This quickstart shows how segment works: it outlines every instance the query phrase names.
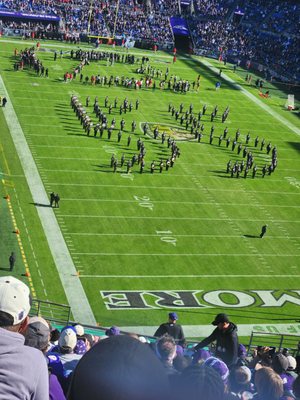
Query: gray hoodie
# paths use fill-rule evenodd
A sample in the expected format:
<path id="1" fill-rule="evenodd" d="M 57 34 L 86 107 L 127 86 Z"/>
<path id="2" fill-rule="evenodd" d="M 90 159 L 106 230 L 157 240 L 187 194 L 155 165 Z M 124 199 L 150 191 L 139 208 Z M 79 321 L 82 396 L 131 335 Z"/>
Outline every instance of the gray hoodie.
<path id="1" fill-rule="evenodd" d="M 0 328 L 0 400 L 49 400 L 49 379 L 46 361 L 41 351 L 24 345 L 24 339 L 23 335 Z"/>

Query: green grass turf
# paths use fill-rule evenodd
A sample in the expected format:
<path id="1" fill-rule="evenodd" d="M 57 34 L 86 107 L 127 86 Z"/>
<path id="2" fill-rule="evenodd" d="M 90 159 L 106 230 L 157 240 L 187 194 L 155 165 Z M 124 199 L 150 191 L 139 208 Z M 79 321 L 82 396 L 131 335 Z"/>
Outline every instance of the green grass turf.
<path id="1" fill-rule="evenodd" d="M 197 296 L 202 304 L 210 304 L 203 300 L 204 293 L 214 290 L 233 290 L 245 292 L 252 290 L 275 290 L 274 295 L 278 297 L 284 292 L 299 289 L 299 251 L 299 188 L 300 184 L 299 137 L 223 80 L 221 90 L 217 92 L 213 89 L 218 77 L 200 63 L 198 58 L 178 59 L 175 65 L 171 64 L 172 57 L 162 53 L 151 55 L 151 65 L 164 71 L 168 65 L 170 73 L 192 81 L 201 74 L 201 87 L 198 93 L 192 91 L 184 95 L 167 91 L 144 89 L 139 91 L 117 87 L 96 87 L 80 84 L 79 79 L 67 84 L 62 81 L 63 74 L 73 69 L 78 63 L 65 54 L 62 60 L 53 61 L 53 52 L 41 52 L 37 55 L 49 69 L 49 79 L 37 77 L 32 70 L 13 72 L 13 48 L 24 49 L 27 42 L 13 43 L 1 42 L 1 73 L 23 130 L 38 165 L 46 190 L 58 192 L 61 198 L 61 207 L 55 211 L 58 221 L 65 224 L 64 234 L 76 267 L 80 270 L 81 280 L 97 320 L 101 325 L 155 325 L 166 319 L 166 311 L 175 306 L 159 307 L 152 296 L 146 294 L 147 302 L 155 308 L 144 310 L 106 310 L 100 291 L 163 291 L 197 290 L 202 292 Z M 10 170 L 10 179 L 13 183 L 12 202 L 22 234 L 24 222 L 14 192 L 17 194 L 29 232 L 21 236 L 38 297 L 60 302 L 66 300 L 22 172 L 7 131 L 1 129 L 1 139 Z M 168 172 L 149 174 L 150 163 L 170 156 L 167 146 L 149 137 L 144 137 L 141 130 L 137 129 L 128 148 L 127 139 L 133 118 L 139 124 L 146 121 L 164 126 L 179 126 L 167 111 L 170 101 L 177 109 L 182 101 L 186 109 L 192 102 L 197 113 L 205 102 L 208 106 L 207 114 L 203 119 L 205 126 L 203 144 L 192 141 L 178 142 L 182 155 Z M 259 172 L 256 179 L 230 179 L 225 172 L 227 160 L 243 159 L 224 144 L 219 148 L 216 137 L 210 146 L 208 140 L 211 124 L 209 115 L 217 103 L 219 108 L 219 116 L 214 123 L 217 138 L 223 131 L 224 125 L 228 125 L 230 138 L 240 127 L 242 143 L 249 130 L 251 134 L 250 146 L 259 169 L 271 158 L 253 147 L 254 136 L 259 135 L 278 147 L 279 165 L 275 173 L 262 179 Z M 117 129 L 109 141 L 105 132 L 103 139 L 87 137 L 70 106 L 71 93 L 78 95 L 84 105 L 86 96 L 92 96 L 88 111 L 95 123 L 92 105 L 96 94 L 102 107 L 106 95 L 112 103 L 116 95 L 120 101 L 126 97 L 135 104 L 137 97 L 141 103 L 139 109 L 123 115 L 126 125 L 121 141 L 117 144 Z M 280 307 L 263 307 L 258 297 L 255 303 L 246 308 L 220 307 L 214 305 L 209 308 L 179 309 L 182 324 L 208 324 L 214 315 L 221 310 L 229 313 L 234 321 L 241 323 L 271 323 L 294 322 L 299 314 L 299 306 L 287 302 Z M 112 152 L 120 159 L 122 152 L 129 159 L 136 151 L 136 141 L 140 137 L 144 140 L 147 152 L 145 173 L 141 175 L 137 166 L 133 168 L 129 178 L 125 175 L 125 166 L 114 175 L 109 163 Z M 117 64 L 109 68 L 104 61 L 94 62 L 84 68 L 84 74 L 139 76 L 134 72 L 138 65 Z M 278 113 L 299 127 L 298 115 L 284 111 L 285 96 L 274 91 L 271 98 L 262 100 Z M 228 104 L 231 110 L 226 124 L 221 124 L 220 115 Z M 262 240 L 255 238 L 264 223 L 269 225 L 266 237 Z M 222 294 L 220 300 L 234 305 L 236 300 L 231 294 Z M 118 129 L 121 116 L 114 108 L 111 116 L 107 114 L 109 122 L 115 116 Z M 242 83 L 229 67 L 222 72 Z M 256 88 L 246 87 L 259 98 Z M 206 277 L 201 275 L 224 275 L 218 278 Z M 105 278 L 96 275 L 113 275 L 117 277 Z M 6 127 L 1 114 L 1 128 Z M 272 275 L 287 275 L 283 279 Z M 254 275 L 267 275 L 263 279 Z M 150 278 L 138 278 L 147 274 Z M 253 275 L 249 279 L 242 275 Z"/>

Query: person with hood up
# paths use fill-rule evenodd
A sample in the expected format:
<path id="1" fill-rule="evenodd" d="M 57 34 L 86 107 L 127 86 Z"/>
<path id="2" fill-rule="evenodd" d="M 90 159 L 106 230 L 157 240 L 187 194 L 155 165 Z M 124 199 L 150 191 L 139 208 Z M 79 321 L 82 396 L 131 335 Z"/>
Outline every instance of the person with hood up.
<path id="1" fill-rule="evenodd" d="M 208 345 L 213 342 L 216 342 L 216 347 L 215 356 L 219 358 L 226 363 L 227 366 L 230 367 L 236 364 L 238 357 L 238 350 L 239 342 L 238 344 L 237 326 L 233 323 L 229 321 L 229 317 L 225 313 L 221 313 L 216 316 L 214 322 L 213 320 L 212 325 L 216 326 L 215 330 L 210 335 L 195 346 L 195 351 L 204 347 Z"/>

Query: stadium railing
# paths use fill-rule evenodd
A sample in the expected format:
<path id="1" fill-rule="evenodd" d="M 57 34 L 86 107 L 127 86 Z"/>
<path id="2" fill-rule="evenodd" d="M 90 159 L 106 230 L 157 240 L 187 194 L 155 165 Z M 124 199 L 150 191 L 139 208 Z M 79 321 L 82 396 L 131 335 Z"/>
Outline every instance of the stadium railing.
<path id="1" fill-rule="evenodd" d="M 70 322 L 71 314 L 71 310 L 70 306 L 52 302 L 39 300 L 37 299 L 33 299 L 31 308 L 30 313 L 31 316 L 41 316 L 48 321 L 53 322 L 64 325 L 68 325 Z"/>
<path id="2" fill-rule="evenodd" d="M 250 338 L 248 348 L 248 355 L 251 354 L 251 351 L 259 346 L 265 346 L 269 347 L 274 348 L 279 351 L 287 350 L 289 354 L 295 357 L 300 355 L 300 335 L 284 334 L 277 333 L 257 332 L 252 332 Z"/>
<path id="3" fill-rule="evenodd" d="M 259 346 L 266 346 L 275 348 L 278 352 L 287 349 L 290 355 L 296 356 L 300 355 L 300 335 L 274 333 L 260 332 L 251 332 L 251 334 L 248 344 L 244 343 L 248 351 L 248 355 L 250 355 L 253 349 Z M 75 323 L 71 318 L 71 308 L 67 305 L 52 302 L 33 299 L 30 314 L 32 316 L 41 316 L 52 323 L 55 327 L 60 328 Z M 82 324 L 87 332 L 97 336 L 104 336 L 107 327 L 86 325 Z M 187 341 L 188 348 L 199 341 L 191 339 Z M 150 341 L 156 340 L 153 336 L 144 336 Z M 121 331 L 122 334 L 134 333 L 136 332 L 127 332 Z M 81 321 L 76 321 L 76 323 L 81 323 Z"/>

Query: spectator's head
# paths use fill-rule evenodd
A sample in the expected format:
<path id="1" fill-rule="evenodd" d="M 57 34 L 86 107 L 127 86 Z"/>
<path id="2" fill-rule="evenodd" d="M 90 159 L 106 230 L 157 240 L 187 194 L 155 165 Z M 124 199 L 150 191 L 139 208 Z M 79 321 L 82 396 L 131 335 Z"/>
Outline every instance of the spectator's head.
<path id="1" fill-rule="evenodd" d="M 285 356 L 281 353 L 278 353 L 274 355 L 272 362 L 272 367 L 276 373 L 277 372 L 279 374 L 285 373 L 287 371 L 289 364 L 287 357 Z"/>
<path id="2" fill-rule="evenodd" d="M 53 329 L 52 331 L 51 329 L 50 338 L 50 342 L 52 342 L 53 343 L 58 341 L 60 336 L 60 331 L 57 329 Z"/>
<path id="3" fill-rule="evenodd" d="M 225 389 L 224 384 L 220 376 L 213 368 L 203 365 L 192 365 L 183 370 L 182 374 L 178 379 L 178 388 L 176 385 L 176 391 L 179 399 L 186 398 L 189 400 L 223 400 Z"/>
<path id="4" fill-rule="evenodd" d="M 82 355 L 86 353 L 87 349 L 86 339 L 84 338 L 80 338 L 79 340 L 78 338 L 76 345 L 74 349 L 74 353 L 77 354 Z"/>
<path id="5" fill-rule="evenodd" d="M 212 320 L 212 325 L 217 326 L 219 330 L 227 329 L 227 326 L 228 328 L 230 322 L 228 317 L 227 314 L 221 313 L 217 315 L 216 316 L 213 322 Z"/>
<path id="6" fill-rule="evenodd" d="M 243 360 L 245 359 L 247 355 L 247 351 L 246 347 L 243 344 L 239 344 L 238 349 L 238 357 Z"/>
<path id="7" fill-rule="evenodd" d="M 73 326 L 76 332 L 77 336 L 83 336 L 85 332 L 84 329 L 84 327 L 83 326 L 79 324 L 76 324 Z"/>
<path id="8" fill-rule="evenodd" d="M 203 364 L 212 368 L 219 374 L 221 378 L 225 385 L 227 383 L 229 375 L 229 370 L 226 364 L 221 360 L 215 357 L 209 357 Z"/>
<path id="9" fill-rule="evenodd" d="M 178 317 L 177 313 L 173 312 L 171 312 L 168 314 L 169 320 L 169 322 L 174 323 L 176 323 L 177 319 L 178 321 Z"/>
<path id="10" fill-rule="evenodd" d="M 287 356 L 288 362 L 288 367 L 287 371 L 293 371 L 295 370 L 297 366 L 297 362 L 295 358 L 293 356 L 289 355 Z"/>
<path id="11" fill-rule="evenodd" d="M 266 367 L 262 367 L 256 371 L 255 376 L 255 384 L 257 391 L 258 395 L 265 400 L 279 400 L 283 393 L 283 383 L 281 378 L 272 368 Z"/>
<path id="12" fill-rule="evenodd" d="M 186 368 L 191 365 L 192 361 L 191 357 L 187 356 L 180 355 L 177 355 L 174 360 L 173 365 L 174 367 L 177 371 L 181 372 Z"/>
<path id="13" fill-rule="evenodd" d="M 59 349 L 61 353 L 72 353 L 74 350 L 76 346 L 77 342 L 77 337 L 75 331 L 75 330 L 70 327 L 68 327 L 62 331 L 60 336 L 58 342 Z"/>
<path id="14" fill-rule="evenodd" d="M 176 344 L 174 338 L 169 335 L 163 335 L 157 342 L 157 352 L 160 359 L 164 362 L 172 364 L 174 359 L 176 356 Z"/>
<path id="15" fill-rule="evenodd" d="M 29 291 L 29 287 L 19 280 L 11 276 L 0 277 L 0 327 L 13 331 L 18 332 L 24 332 L 26 328 L 28 320 L 28 315 L 30 310 L 31 304 L 30 289 Z"/>
<path id="16" fill-rule="evenodd" d="M 86 345 L 87 347 L 87 352 L 95 343 L 95 338 L 92 334 L 88 334 L 86 332 L 83 336 L 83 338 L 85 338 Z"/>
<path id="17" fill-rule="evenodd" d="M 251 379 L 251 371 L 248 367 L 244 366 L 238 366 L 240 367 L 233 368 L 230 372 L 229 380 L 230 384 L 230 388 L 233 392 L 237 393 L 248 389 L 250 385 Z"/>
<path id="18" fill-rule="evenodd" d="M 42 351 L 42 352 L 46 352 L 47 350 L 50 338 L 50 328 L 46 320 L 41 317 L 31 317 L 28 322 L 28 325 L 24 334 L 25 338 L 25 345 L 36 348 Z"/>
<path id="19" fill-rule="evenodd" d="M 120 335 L 120 329 L 118 327 L 114 326 L 112 326 L 112 327 L 106 330 L 105 335 L 108 336 L 113 336 Z"/>
<path id="20" fill-rule="evenodd" d="M 203 349 L 200 349 L 196 351 L 193 356 L 193 364 L 200 364 L 204 362 L 204 361 L 210 357 L 211 357 L 211 353 L 207 350 Z"/>
<path id="21" fill-rule="evenodd" d="M 90 349 L 79 362 L 74 372 L 69 393 L 69 400 L 84 400 L 88 399 L 99 400 L 115 400 L 119 399 L 126 400 L 164 400 L 168 394 L 168 381 L 166 373 L 163 367 L 153 352 L 146 346 L 141 343 L 137 340 L 125 335 L 113 336 L 101 341 Z"/>

